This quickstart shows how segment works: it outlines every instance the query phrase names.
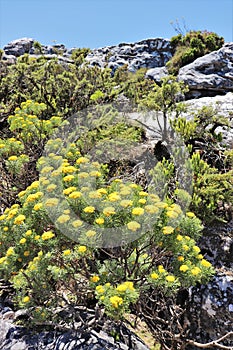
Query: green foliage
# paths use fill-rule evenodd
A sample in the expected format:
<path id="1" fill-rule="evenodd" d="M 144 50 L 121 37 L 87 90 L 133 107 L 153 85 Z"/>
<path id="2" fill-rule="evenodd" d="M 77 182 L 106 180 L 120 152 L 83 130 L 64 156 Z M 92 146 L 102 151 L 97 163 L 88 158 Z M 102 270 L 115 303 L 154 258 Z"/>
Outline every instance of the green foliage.
<path id="1" fill-rule="evenodd" d="M 97 90 L 101 90 L 106 97 L 105 102 L 111 99 L 112 94 L 116 95 L 119 91 L 114 89 L 115 83 L 111 76 L 109 68 L 102 70 L 97 67 L 88 67 L 85 64 L 81 65 L 76 63 L 67 65 L 63 65 L 59 63 L 57 57 L 48 61 L 44 56 L 30 58 L 27 54 L 18 58 L 16 64 L 8 66 L 2 73 L 0 84 L 0 94 L 1 104 L 0 113 L 7 116 L 13 113 L 16 107 L 27 100 L 32 100 L 46 104 L 46 114 L 48 119 L 55 114 L 65 118 L 74 113 L 87 107 L 90 102 L 90 98 Z"/>
<path id="2" fill-rule="evenodd" d="M 161 86 L 154 84 L 153 89 L 146 95 L 140 100 L 140 105 L 142 108 L 145 107 L 150 110 L 161 111 L 163 115 L 163 126 L 159 123 L 161 138 L 163 139 L 167 139 L 169 130 L 168 120 L 172 113 L 178 114 L 185 109 L 183 103 L 177 103 L 178 98 L 188 91 L 186 87 L 183 82 L 178 82 L 175 76 L 168 76 L 162 79 Z"/>
<path id="3" fill-rule="evenodd" d="M 13 137 L 0 139 L 0 155 L 2 159 L 2 163 L 0 169 L 0 177 L 4 179 L 0 185 L 0 192 L 4 199 L 4 205 L 10 206 L 15 201 L 15 197 L 18 192 L 26 188 L 37 176 L 36 163 L 44 147 L 44 145 L 55 129 L 60 125 L 62 121 L 60 117 L 54 116 L 47 120 L 42 118 L 46 109 L 46 104 L 35 102 L 29 100 L 21 103 L 21 108 L 17 107 L 14 114 L 8 117 L 9 130 L 11 131 Z"/>
<path id="4" fill-rule="evenodd" d="M 186 118 L 180 117 L 172 121 L 172 125 L 175 131 L 181 135 L 191 155 L 191 167 L 194 172 L 193 185 L 193 195 L 191 205 L 192 210 L 200 217 L 207 222 L 217 219 L 218 220 L 228 219 L 230 214 L 233 194 L 232 187 L 232 160 L 231 152 L 227 151 L 226 154 L 220 143 L 222 140 L 222 133 L 217 131 L 219 127 L 229 128 L 229 122 L 228 118 L 218 114 L 217 110 L 210 106 L 205 106 L 193 113 L 193 119 L 188 121 Z"/>
<path id="5" fill-rule="evenodd" d="M 83 49 L 77 48 L 72 51 L 71 58 L 72 59 L 75 61 L 75 64 L 79 65 L 83 63 L 85 58 L 91 50 L 88 48 L 81 48 Z"/>
<path id="6" fill-rule="evenodd" d="M 35 50 L 35 54 L 43 54 L 43 49 L 41 43 L 37 42 L 39 41 L 34 41 L 33 46 Z"/>
<path id="7" fill-rule="evenodd" d="M 167 64 L 168 69 L 170 74 L 177 74 L 181 67 L 192 62 L 197 58 L 202 56 L 212 51 L 217 50 L 222 47 L 224 43 L 224 39 L 216 34 L 216 33 L 204 31 L 190 31 L 184 35 L 180 33 L 178 35 L 171 38 L 171 44 L 174 51 L 174 55 L 171 59 Z"/>

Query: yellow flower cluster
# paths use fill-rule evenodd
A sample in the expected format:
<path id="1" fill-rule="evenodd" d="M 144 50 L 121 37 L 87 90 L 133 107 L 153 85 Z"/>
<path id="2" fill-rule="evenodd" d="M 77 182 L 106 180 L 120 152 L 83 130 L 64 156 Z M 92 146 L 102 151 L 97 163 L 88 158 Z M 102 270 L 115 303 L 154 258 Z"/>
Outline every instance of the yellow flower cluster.
<path id="1" fill-rule="evenodd" d="M 123 299 L 121 297 L 117 296 L 112 296 L 111 298 L 110 296 L 110 301 L 111 305 L 115 308 L 117 308 L 121 305 L 123 304 Z"/>
<path id="2" fill-rule="evenodd" d="M 41 239 L 45 241 L 46 240 L 48 240 L 54 237 L 56 235 L 51 231 L 46 231 L 48 232 L 44 232 L 41 236 Z"/>

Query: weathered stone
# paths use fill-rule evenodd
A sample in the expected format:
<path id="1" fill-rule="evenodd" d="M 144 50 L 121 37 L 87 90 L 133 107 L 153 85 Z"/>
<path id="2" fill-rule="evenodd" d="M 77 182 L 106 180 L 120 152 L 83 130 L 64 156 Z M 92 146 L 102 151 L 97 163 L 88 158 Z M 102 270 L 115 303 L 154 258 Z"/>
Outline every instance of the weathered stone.
<path id="1" fill-rule="evenodd" d="M 233 94 L 232 92 L 228 92 L 227 94 L 222 96 L 218 95 L 214 97 L 204 97 L 196 99 L 192 99 L 185 102 L 185 103 L 188 107 L 188 112 L 183 115 L 188 118 L 186 119 L 191 119 L 192 112 L 195 112 L 205 106 L 212 106 L 216 111 L 220 115 L 224 115 L 225 117 L 229 117 L 229 121 L 231 124 L 231 128 L 226 129 L 226 128 L 219 127 L 214 131 L 217 132 L 221 132 L 223 136 L 223 144 L 225 144 L 228 148 L 232 148 L 233 146 L 233 121 L 230 117 L 230 113 L 232 112 L 233 108 Z"/>
<path id="2" fill-rule="evenodd" d="M 10 43 L 5 46 L 3 50 L 4 50 L 6 55 L 13 55 L 17 57 L 29 52 L 33 45 L 34 41 L 34 39 L 30 38 L 22 38 L 10 42 Z"/>
<path id="3" fill-rule="evenodd" d="M 3 313 L 0 310 L 0 349 L 3 350 L 65 350 L 117 350 L 149 350 L 147 346 L 132 332 L 122 325 L 121 332 L 121 341 L 115 341 L 113 337 L 108 334 L 110 330 L 114 330 L 114 324 L 108 321 L 104 324 L 102 330 L 91 330 L 84 329 L 78 324 L 74 325 L 76 330 L 60 331 L 53 330 L 49 331 L 29 330 L 21 326 L 17 326 L 13 323 L 17 316 L 21 316 L 19 311 L 15 313 L 11 310 L 12 317 L 5 317 L 3 316 L 10 312 L 7 308 L 7 312 Z M 87 319 L 93 316 L 87 312 L 85 315 Z M 27 309 L 21 312 L 27 314 Z M 6 307 L 2 307 L 3 311 Z"/>
<path id="4" fill-rule="evenodd" d="M 168 75 L 168 71 L 167 71 L 166 67 L 156 67 L 158 68 L 153 68 L 148 70 L 146 73 L 145 77 L 148 78 L 152 79 L 157 83 L 159 84 L 160 83 L 162 78 L 166 77 Z"/>
<path id="5" fill-rule="evenodd" d="M 158 38 L 156 39 L 149 39 L 145 40 L 135 43 L 122 43 L 116 46 L 111 46 L 92 50 L 86 57 L 86 61 L 92 64 L 98 64 L 98 66 L 103 67 L 107 65 L 112 69 L 116 69 L 124 64 L 128 64 L 128 69 L 133 72 L 140 68 L 148 68 L 161 67 L 165 65 L 168 60 L 172 57 L 172 53 L 170 43 L 170 41 L 165 39 Z"/>
<path id="6" fill-rule="evenodd" d="M 17 59 L 16 56 L 12 55 L 7 55 L 5 52 L 2 57 L 2 60 L 9 64 L 15 64 Z"/>
<path id="7" fill-rule="evenodd" d="M 204 56 L 197 59 L 193 62 L 183 67 L 179 70 L 178 79 L 184 81 L 189 87 L 190 91 L 189 96 L 194 98 L 198 97 L 207 96 L 213 96 L 217 94 L 225 94 L 226 92 L 233 91 L 233 42 L 225 44 L 222 48 L 217 51 L 212 52 Z"/>
<path id="8" fill-rule="evenodd" d="M 190 337 L 201 343 L 205 343 L 219 338 L 228 332 L 232 331 L 233 317 L 233 258 L 231 254 L 231 246 L 233 235 L 233 222 L 226 225 L 220 224 L 212 228 L 205 229 L 203 237 L 200 240 L 199 245 L 206 258 L 213 264 L 216 269 L 216 274 L 212 280 L 206 285 L 201 285 L 190 289 L 190 300 L 188 310 L 186 314 L 190 324 Z M 224 343 L 232 346 L 232 339 L 227 339 Z M 190 347 L 190 349 L 197 349 L 194 347 Z"/>

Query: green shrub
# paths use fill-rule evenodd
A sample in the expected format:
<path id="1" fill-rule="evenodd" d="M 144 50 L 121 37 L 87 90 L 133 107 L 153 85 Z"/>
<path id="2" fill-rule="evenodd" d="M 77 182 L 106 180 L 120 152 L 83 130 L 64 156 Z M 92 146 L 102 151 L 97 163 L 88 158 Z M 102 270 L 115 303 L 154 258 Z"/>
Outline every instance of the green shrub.
<path id="1" fill-rule="evenodd" d="M 181 67 L 194 61 L 195 59 L 213 51 L 217 50 L 222 47 L 224 43 L 224 39 L 215 33 L 204 31 L 190 31 L 184 35 L 180 34 L 171 38 L 171 45 L 174 51 L 174 54 L 170 61 L 167 63 L 167 67 L 170 74 L 177 74 Z"/>
<path id="2" fill-rule="evenodd" d="M 196 283 L 205 281 L 214 273 L 211 264 L 205 260 L 196 244 L 196 239 L 200 236 L 202 228 L 200 220 L 191 212 L 183 213 L 179 206 L 171 201 L 163 201 L 154 193 L 146 192 L 137 184 L 120 180 L 106 181 L 104 168 L 100 163 L 80 154 L 78 141 L 64 146 L 59 138 L 50 139 L 47 145 L 47 156 L 41 157 L 37 162 L 40 175 L 39 179 L 18 194 L 19 202 L 6 209 L 0 217 L 0 265 L 1 277 L 11 281 L 16 290 L 15 301 L 19 307 L 30 306 L 33 320 L 54 318 L 54 308 L 64 305 L 64 301 L 86 305 L 97 302 L 105 307 L 106 313 L 115 319 L 121 319 L 133 304 L 140 301 L 150 289 L 163 291 L 164 294 L 174 293 L 181 287 L 187 287 Z M 14 131 L 18 129 L 18 136 L 25 140 L 26 135 L 28 116 L 25 110 L 17 110 L 17 114 L 24 115 L 25 121 L 19 129 L 16 116 L 10 118 Z M 33 103 L 29 101 L 21 107 L 31 111 Z"/>

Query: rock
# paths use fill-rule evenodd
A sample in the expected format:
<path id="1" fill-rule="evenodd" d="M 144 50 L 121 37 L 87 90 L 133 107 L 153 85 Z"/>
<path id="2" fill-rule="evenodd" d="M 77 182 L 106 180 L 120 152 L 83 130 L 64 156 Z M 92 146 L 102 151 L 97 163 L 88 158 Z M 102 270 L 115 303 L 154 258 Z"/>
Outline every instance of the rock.
<path id="1" fill-rule="evenodd" d="M 85 58 L 86 62 L 91 65 L 95 65 L 101 68 L 107 67 L 111 68 L 113 72 L 118 68 L 126 64 L 128 67 L 129 71 L 135 72 L 137 69 L 144 68 L 152 68 L 164 66 L 168 60 L 172 57 L 172 51 L 169 40 L 160 38 L 156 38 L 154 39 L 148 39 L 133 43 L 121 43 L 115 46 L 110 46 L 92 50 Z M 8 56 L 13 54 L 13 57 L 18 57 L 26 53 L 38 56 L 42 54 L 47 56 L 48 59 L 53 58 L 54 55 L 65 58 L 67 63 L 75 48 L 68 49 L 62 44 L 49 45 L 47 46 L 42 44 L 40 49 L 34 47 L 34 39 L 23 38 L 11 42 L 4 47 L 5 59 L 9 59 L 9 63 L 13 63 L 12 58 Z"/>
<path id="2" fill-rule="evenodd" d="M 27 314 L 27 310 L 18 311 L 15 313 L 8 308 L 5 313 L 0 312 L 0 349 L 3 350 L 56 350 L 112 350 L 149 350 L 147 346 L 132 332 L 124 326 L 121 327 L 121 340 L 117 341 L 111 336 L 109 335 L 110 331 L 114 331 L 119 332 L 119 328 L 111 322 L 107 321 L 103 324 L 101 329 L 100 325 L 94 329 L 88 330 L 75 323 L 73 329 L 61 331 L 55 330 L 43 330 L 40 325 L 40 330 L 36 329 L 30 330 L 24 327 L 15 325 L 14 321 L 21 314 Z M 93 317 L 94 310 L 90 314 L 81 309 L 83 319 L 84 314 L 86 319 Z M 67 312 L 63 309 L 64 319 Z M 5 317 L 5 315 L 11 313 L 11 317 Z M 2 311 L 7 308 L 2 306 Z"/>
<path id="3" fill-rule="evenodd" d="M 34 41 L 34 39 L 30 38 L 23 38 L 19 39 L 12 41 L 3 48 L 3 51 L 4 49 L 6 55 L 12 55 L 18 57 L 26 53 L 30 53 L 29 52 L 33 45 Z"/>
<path id="4" fill-rule="evenodd" d="M 127 63 L 129 71 L 135 72 L 137 69 L 144 68 L 148 68 L 161 67 L 165 65 L 168 60 L 172 57 L 172 52 L 169 40 L 165 39 L 158 38 L 156 39 L 151 39 L 143 40 L 139 42 L 135 43 L 122 43 L 116 46 L 111 46 L 92 50 L 86 57 L 86 61 L 90 63 L 91 65 L 96 64 L 101 67 L 109 66 L 108 67 L 115 71 L 119 67 Z"/>
<path id="5" fill-rule="evenodd" d="M 231 254 L 231 245 L 233 234 L 233 222 L 225 225 L 221 224 L 217 225 L 213 228 L 205 229 L 203 237 L 200 240 L 199 245 L 208 260 L 213 264 L 216 269 L 216 274 L 210 282 L 206 285 L 197 286 L 190 289 L 190 300 L 187 312 L 186 313 L 190 323 L 190 333 L 189 337 L 199 342 L 204 343 L 217 339 L 224 335 L 228 332 L 232 331 L 233 317 L 233 258 Z M 230 345 L 230 338 L 223 344 Z M 191 347 L 188 349 L 197 349 Z"/>
<path id="6" fill-rule="evenodd" d="M 167 68 L 165 67 L 156 67 L 158 68 L 153 68 L 148 70 L 146 73 L 145 77 L 148 78 L 152 79 L 158 84 L 160 84 L 162 78 L 166 77 L 168 74 Z"/>
<path id="7" fill-rule="evenodd" d="M 189 97 L 193 98 L 205 96 L 214 96 L 218 94 L 224 94 L 230 91 L 233 91 L 233 42 L 227 43 L 221 48 L 217 51 L 212 52 L 202 57 L 198 58 L 193 62 L 183 67 L 179 70 L 178 79 L 184 81 L 188 85 L 190 90 Z"/>
<path id="8" fill-rule="evenodd" d="M 16 56 L 12 55 L 7 55 L 5 52 L 2 57 L 2 60 L 9 64 L 15 64 L 17 59 Z"/>
<path id="9" fill-rule="evenodd" d="M 223 129 L 222 127 L 218 127 L 215 131 L 217 132 L 221 132 L 223 136 L 223 142 L 221 142 L 229 148 L 233 148 L 233 121 L 230 117 L 230 113 L 232 112 L 233 100 L 233 94 L 232 92 L 228 92 L 227 94 L 222 96 L 218 95 L 214 97 L 204 97 L 196 99 L 192 99 L 185 102 L 185 103 L 188 107 L 188 112 L 183 115 L 189 119 L 190 119 L 191 114 L 190 112 L 195 112 L 199 109 L 200 109 L 204 106 L 211 106 L 216 110 L 219 115 L 224 115 L 225 117 L 229 117 L 229 123 L 230 121 L 232 127 L 228 129 Z"/>

